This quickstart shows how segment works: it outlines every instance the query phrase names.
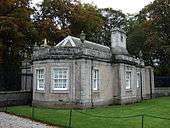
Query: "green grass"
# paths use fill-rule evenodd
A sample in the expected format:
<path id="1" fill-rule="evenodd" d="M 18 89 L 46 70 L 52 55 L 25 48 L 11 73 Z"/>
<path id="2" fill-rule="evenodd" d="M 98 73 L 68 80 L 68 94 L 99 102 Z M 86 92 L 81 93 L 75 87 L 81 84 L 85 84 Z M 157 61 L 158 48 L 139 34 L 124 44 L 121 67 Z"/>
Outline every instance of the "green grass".
<path id="1" fill-rule="evenodd" d="M 164 97 L 156 99 L 155 99 L 143 101 L 144 102 L 128 105 L 124 105 L 122 106 L 118 105 L 116 106 L 98 107 L 94 109 L 78 110 L 73 110 L 72 113 L 72 127 L 75 128 L 141 128 L 141 116 L 137 117 L 127 118 L 104 118 L 89 116 L 92 115 L 96 115 L 108 117 L 113 117 L 117 116 L 124 117 L 122 116 L 141 115 L 141 114 L 148 115 L 157 116 L 166 118 L 170 118 L 170 97 Z M 37 120 L 47 122 L 50 124 L 62 126 L 68 126 L 69 114 L 69 110 L 50 109 L 44 108 L 35 108 L 34 119 Z M 144 128 L 169 128 L 170 126 L 170 120 L 166 120 L 157 118 L 155 118 L 144 116 Z M 31 107 L 27 106 L 16 106 L 14 107 L 8 107 L 8 112 L 17 114 L 18 115 L 26 116 L 31 118 L 31 114 L 32 110 Z M 86 114 L 79 113 L 82 112 Z"/>

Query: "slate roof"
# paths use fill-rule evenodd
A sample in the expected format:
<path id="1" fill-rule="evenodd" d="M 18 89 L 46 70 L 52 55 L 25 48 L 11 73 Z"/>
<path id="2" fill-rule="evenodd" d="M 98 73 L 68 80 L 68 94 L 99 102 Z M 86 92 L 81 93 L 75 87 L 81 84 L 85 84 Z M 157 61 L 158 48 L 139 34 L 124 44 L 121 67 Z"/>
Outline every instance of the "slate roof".
<path id="1" fill-rule="evenodd" d="M 125 63 L 135 65 L 133 64 L 141 65 L 141 64 L 140 60 L 134 58 L 129 55 L 127 50 L 125 48 L 117 46 L 113 48 L 111 48 L 107 46 L 102 45 L 92 42 L 88 41 L 84 41 L 84 43 L 78 38 L 70 36 L 68 36 L 59 43 L 54 47 L 51 48 L 51 47 L 44 46 L 40 48 L 39 47 L 34 49 L 33 59 L 34 61 L 36 60 L 55 59 L 64 59 L 68 58 L 69 59 L 73 57 L 73 55 L 77 57 L 93 58 L 94 59 L 110 62 L 111 58 L 112 60 L 112 55 L 114 55 L 115 62 L 118 63 Z M 142 64 L 143 65 L 144 65 L 143 61 Z"/>
<path id="2" fill-rule="evenodd" d="M 102 45 L 89 41 L 85 40 L 83 44 L 80 39 L 75 37 L 69 36 L 67 37 L 61 41 L 61 42 L 56 45 L 58 47 L 80 47 L 84 46 L 83 47 L 88 49 L 92 49 L 105 52 L 110 52 L 110 48 L 107 46 Z"/>

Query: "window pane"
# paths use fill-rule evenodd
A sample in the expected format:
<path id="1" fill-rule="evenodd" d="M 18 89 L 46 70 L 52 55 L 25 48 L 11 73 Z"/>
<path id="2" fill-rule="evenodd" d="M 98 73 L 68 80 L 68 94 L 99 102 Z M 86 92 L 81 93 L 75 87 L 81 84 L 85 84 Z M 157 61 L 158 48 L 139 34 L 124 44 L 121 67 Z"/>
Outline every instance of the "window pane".
<path id="1" fill-rule="evenodd" d="M 68 79 L 68 69 L 64 68 L 55 68 L 53 73 L 55 74 L 53 74 L 54 78 L 53 77 L 54 84 L 53 82 L 54 86 L 54 89 L 67 89 L 67 87 L 68 81 L 67 83 Z"/>
<path id="2" fill-rule="evenodd" d="M 66 88 L 66 84 L 63 84 L 63 88 Z"/>
<path id="3" fill-rule="evenodd" d="M 37 90 L 41 90 L 39 89 L 43 90 L 44 88 L 44 69 L 36 69 L 36 80 L 37 86 Z"/>
<path id="4" fill-rule="evenodd" d="M 93 76 L 92 74 L 93 78 L 93 90 L 97 90 L 99 85 L 99 70 L 98 69 L 94 69 L 93 72 Z"/>
<path id="5" fill-rule="evenodd" d="M 130 89 L 131 87 L 131 72 L 126 72 L 125 75 L 126 75 L 125 77 L 126 79 L 125 78 L 126 89 Z"/>
<path id="6" fill-rule="evenodd" d="M 140 79 L 140 73 L 137 73 L 137 87 L 141 86 L 140 85 L 141 79 L 140 81 L 141 77 Z"/>

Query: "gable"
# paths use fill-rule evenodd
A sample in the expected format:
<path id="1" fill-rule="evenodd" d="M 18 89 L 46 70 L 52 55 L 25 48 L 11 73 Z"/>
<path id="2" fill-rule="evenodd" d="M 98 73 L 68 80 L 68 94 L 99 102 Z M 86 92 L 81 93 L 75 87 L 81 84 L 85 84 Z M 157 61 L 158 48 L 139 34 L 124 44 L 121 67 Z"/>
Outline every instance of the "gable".
<path id="1" fill-rule="evenodd" d="M 67 47 L 67 46 L 71 47 L 69 46 L 74 47 L 76 46 L 74 42 L 71 37 L 72 36 L 69 36 L 67 37 L 61 41 L 61 42 L 56 45 L 57 46 Z"/>

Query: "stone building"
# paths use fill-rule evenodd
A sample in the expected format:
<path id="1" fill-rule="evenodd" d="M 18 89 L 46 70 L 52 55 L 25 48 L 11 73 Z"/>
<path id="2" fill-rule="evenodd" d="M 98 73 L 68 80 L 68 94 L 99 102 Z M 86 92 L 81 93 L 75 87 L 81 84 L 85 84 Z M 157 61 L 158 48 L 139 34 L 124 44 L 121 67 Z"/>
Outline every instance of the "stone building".
<path id="1" fill-rule="evenodd" d="M 33 73 L 33 104 L 36 105 L 52 107 L 88 107 L 100 105 L 119 104 L 131 103 L 138 101 L 142 99 L 146 99 L 150 98 L 153 93 L 154 87 L 154 80 L 153 69 L 150 67 L 145 67 L 143 60 L 137 59 L 130 56 L 126 48 L 126 35 L 124 31 L 118 28 L 112 29 L 111 38 L 111 47 L 109 47 L 95 43 L 86 40 L 82 34 L 80 38 L 69 36 L 53 47 L 48 47 L 46 39 L 43 46 L 34 48 L 32 69 Z"/>

